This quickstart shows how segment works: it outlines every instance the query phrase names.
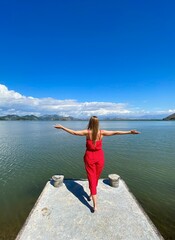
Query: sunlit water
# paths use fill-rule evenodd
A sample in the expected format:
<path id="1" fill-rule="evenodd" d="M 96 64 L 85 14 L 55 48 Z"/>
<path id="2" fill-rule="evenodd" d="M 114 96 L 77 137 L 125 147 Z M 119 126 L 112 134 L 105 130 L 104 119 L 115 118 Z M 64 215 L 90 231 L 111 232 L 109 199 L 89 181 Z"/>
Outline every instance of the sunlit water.
<path id="1" fill-rule="evenodd" d="M 85 149 L 85 138 L 70 135 L 67 133 L 53 128 L 55 122 L 9 121 L 1 121 L 0 124 L 0 239 L 14 239 L 20 229 L 46 183 L 53 174 L 62 174 L 67 178 L 86 178 L 86 174 L 84 168 L 83 157 Z M 115 122 L 101 122 L 101 129 L 129 130 L 134 128 L 142 132 L 138 135 L 128 135 L 105 137 L 103 140 L 106 162 L 102 177 L 106 178 L 109 173 L 117 173 L 122 177 L 165 239 L 175 239 L 175 121 L 117 121 Z M 83 121 L 81 122 L 62 122 L 66 126 L 75 129 L 85 129 L 88 123 Z"/>

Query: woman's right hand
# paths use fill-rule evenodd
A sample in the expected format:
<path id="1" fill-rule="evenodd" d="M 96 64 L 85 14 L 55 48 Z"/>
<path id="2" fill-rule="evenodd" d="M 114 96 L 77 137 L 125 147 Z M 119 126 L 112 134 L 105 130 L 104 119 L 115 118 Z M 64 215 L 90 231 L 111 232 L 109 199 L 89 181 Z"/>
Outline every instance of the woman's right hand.
<path id="1" fill-rule="evenodd" d="M 133 134 L 138 134 L 141 133 L 136 130 L 131 130 L 130 133 Z"/>

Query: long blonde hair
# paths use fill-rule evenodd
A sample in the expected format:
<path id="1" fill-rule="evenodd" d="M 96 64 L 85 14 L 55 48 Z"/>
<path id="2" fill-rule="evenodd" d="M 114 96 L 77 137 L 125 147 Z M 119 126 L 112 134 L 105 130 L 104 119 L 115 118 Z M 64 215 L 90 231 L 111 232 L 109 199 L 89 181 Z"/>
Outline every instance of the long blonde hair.
<path id="1" fill-rule="evenodd" d="M 92 116 L 89 121 L 88 125 L 88 129 L 92 131 L 92 140 L 95 142 L 97 139 L 97 137 L 99 129 L 99 122 L 98 117 L 94 116 Z"/>

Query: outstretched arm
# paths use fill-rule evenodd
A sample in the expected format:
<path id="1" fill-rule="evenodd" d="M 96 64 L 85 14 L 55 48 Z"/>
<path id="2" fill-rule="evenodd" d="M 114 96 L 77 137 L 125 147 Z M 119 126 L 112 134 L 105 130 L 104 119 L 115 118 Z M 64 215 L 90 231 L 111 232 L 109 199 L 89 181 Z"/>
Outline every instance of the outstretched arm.
<path id="1" fill-rule="evenodd" d="M 132 134 L 138 134 L 141 132 L 135 131 L 137 130 L 123 131 L 109 131 L 103 130 L 102 133 L 103 136 L 110 136 L 117 135 Z"/>
<path id="2" fill-rule="evenodd" d="M 80 130 L 78 131 L 67 128 L 59 124 L 60 125 L 53 126 L 57 129 L 61 129 L 73 135 L 82 136 L 86 136 L 88 132 L 86 131 L 88 130 Z"/>

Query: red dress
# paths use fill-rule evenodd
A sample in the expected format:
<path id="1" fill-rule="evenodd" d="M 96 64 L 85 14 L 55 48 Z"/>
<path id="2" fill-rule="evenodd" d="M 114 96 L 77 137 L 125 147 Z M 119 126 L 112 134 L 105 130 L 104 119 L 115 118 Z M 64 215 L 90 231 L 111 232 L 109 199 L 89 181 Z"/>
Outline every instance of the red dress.
<path id="1" fill-rule="evenodd" d="M 102 147 L 101 130 L 100 132 L 100 140 L 95 141 L 95 144 L 90 138 L 90 133 L 89 135 L 86 139 L 86 151 L 84 156 L 85 168 L 86 170 L 89 183 L 89 187 L 90 189 L 91 195 L 96 195 L 97 191 L 97 188 L 98 180 L 104 167 L 104 153 Z"/>

